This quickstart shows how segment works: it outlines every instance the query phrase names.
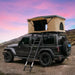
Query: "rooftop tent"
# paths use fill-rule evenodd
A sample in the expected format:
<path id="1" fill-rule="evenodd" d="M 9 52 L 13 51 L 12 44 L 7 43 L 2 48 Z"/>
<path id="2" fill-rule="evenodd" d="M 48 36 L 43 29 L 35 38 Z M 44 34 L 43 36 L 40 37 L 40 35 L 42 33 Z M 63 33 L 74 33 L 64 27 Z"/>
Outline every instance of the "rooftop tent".
<path id="1" fill-rule="evenodd" d="M 34 33 L 47 32 L 65 32 L 64 26 L 65 18 L 59 16 L 53 15 L 51 16 L 42 16 L 29 19 L 28 20 L 28 32 L 30 33 Z"/>

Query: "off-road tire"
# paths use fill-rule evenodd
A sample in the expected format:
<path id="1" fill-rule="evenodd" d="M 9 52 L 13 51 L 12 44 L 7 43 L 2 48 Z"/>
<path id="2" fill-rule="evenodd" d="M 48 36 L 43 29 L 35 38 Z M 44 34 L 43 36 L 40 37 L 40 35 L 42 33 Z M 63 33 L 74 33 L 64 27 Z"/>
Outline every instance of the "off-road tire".
<path id="1" fill-rule="evenodd" d="M 69 55 L 71 52 L 68 47 L 69 42 L 68 41 L 64 41 L 63 46 L 63 54 L 65 55 Z"/>
<path id="2" fill-rule="evenodd" d="M 13 52 L 7 51 L 4 55 L 4 61 L 8 63 L 9 62 L 13 62 L 14 58 L 13 54 L 11 53 Z"/>
<path id="3" fill-rule="evenodd" d="M 40 64 L 44 67 L 48 66 L 52 64 L 52 59 L 51 55 L 47 52 L 42 52 L 44 53 L 41 53 L 39 58 Z"/>

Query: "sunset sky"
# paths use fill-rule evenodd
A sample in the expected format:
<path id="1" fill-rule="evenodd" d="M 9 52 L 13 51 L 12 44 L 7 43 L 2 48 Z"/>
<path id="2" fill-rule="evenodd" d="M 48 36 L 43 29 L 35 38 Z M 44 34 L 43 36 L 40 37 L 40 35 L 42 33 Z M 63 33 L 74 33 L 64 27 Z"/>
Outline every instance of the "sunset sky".
<path id="1" fill-rule="evenodd" d="M 65 26 L 66 30 L 73 29 L 75 29 L 75 0 L 0 0 L 0 43 L 6 41 L 16 38 L 25 34 L 28 32 L 28 28 L 27 19 L 38 16 L 53 15 L 58 15 L 66 18 Z"/>

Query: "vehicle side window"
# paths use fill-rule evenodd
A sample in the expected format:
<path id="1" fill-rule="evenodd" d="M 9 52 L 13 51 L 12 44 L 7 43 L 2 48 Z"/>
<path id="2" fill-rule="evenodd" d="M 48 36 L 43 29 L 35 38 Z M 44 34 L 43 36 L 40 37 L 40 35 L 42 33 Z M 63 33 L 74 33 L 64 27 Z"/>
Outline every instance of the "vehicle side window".
<path id="1" fill-rule="evenodd" d="M 49 37 L 44 37 L 43 39 L 43 43 L 46 44 L 54 44 L 54 36 L 47 36 Z"/>
<path id="2" fill-rule="evenodd" d="M 27 37 L 23 38 L 20 42 L 19 45 L 25 44 L 29 44 L 29 37 Z"/>
<path id="3" fill-rule="evenodd" d="M 23 42 L 24 40 L 24 44 L 29 44 L 29 37 L 25 37 L 27 38 L 24 38 Z"/>

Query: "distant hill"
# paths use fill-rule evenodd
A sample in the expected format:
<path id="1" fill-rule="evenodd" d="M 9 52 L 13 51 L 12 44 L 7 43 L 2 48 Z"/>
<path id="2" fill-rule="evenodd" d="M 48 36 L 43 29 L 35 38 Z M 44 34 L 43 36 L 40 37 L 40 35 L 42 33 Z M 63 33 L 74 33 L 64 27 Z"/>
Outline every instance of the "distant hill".
<path id="1" fill-rule="evenodd" d="M 67 36 L 72 45 L 75 45 L 75 29 L 70 30 L 66 31 Z"/>
<path id="2" fill-rule="evenodd" d="M 21 36 L 17 38 L 10 40 L 0 44 L 0 46 L 5 46 L 11 44 L 15 44 L 19 42 L 22 38 L 22 37 L 26 36 L 24 35 L 22 36 Z"/>
<path id="3" fill-rule="evenodd" d="M 66 31 L 67 37 L 73 46 L 74 44 L 75 46 L 75 29 L 70 30 Z M 1 46 L 10 45 L 8 44 L 18 43 L 22 38 L 22 37 L 26 36 L 24 35 L 22 36 L 21 36 L 17 38 L 11 40 L 3 43 L 1 44 L 0 45 Z"/>

